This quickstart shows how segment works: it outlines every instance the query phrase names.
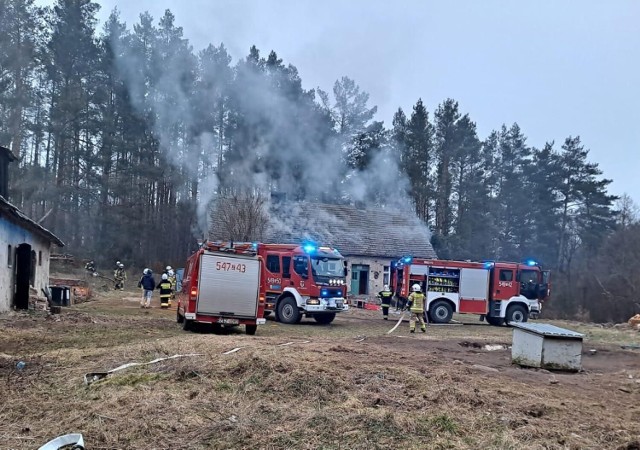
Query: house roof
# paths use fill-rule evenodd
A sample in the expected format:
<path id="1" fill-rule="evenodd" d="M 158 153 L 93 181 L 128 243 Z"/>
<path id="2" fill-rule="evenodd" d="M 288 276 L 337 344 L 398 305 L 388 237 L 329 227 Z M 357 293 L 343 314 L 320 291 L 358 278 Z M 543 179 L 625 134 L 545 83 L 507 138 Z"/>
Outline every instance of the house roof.
<path id="1" fill-rule="evenodd" d="M 378 208 L 357 208 L 353 206 L 302 202 L 282 202 L 272 206 L 267 230 L 261 240 L 266 242 L 289 243 L 299 243 L 308 238 L 322 245 L 330 245 L 336 248 L 345 256 L 361 256 L 393 259 L 408 255 L 421 258 L 437 258 L 430 241 L 430 232 L 426 226 L 409 211 L 403 212 L 397 210 Z M 209 236 L 214 239 L 221 234 L 216 231 L 215 216 Z"/>
<path id="2" fill-rule="evenodd" d="M 6 215 L 24 228 L 29 230 L 41 236 L 50 242 L 54 243 L 60 247 L 64 247 L 64 243 L 55 235 L 50 231 L 43 227 L 27 216 L 15 206 L 8 202 L 4 197 L 0 196 L 0 215 Z"/>
<path id="3" fill-rule="evenodd" d="M 10 163 L 11 162 L 18 160 L 17 159 L 10 149 L 2 146 L 0 146 L 0 156 L 3 154 L 5 154 Z"/>

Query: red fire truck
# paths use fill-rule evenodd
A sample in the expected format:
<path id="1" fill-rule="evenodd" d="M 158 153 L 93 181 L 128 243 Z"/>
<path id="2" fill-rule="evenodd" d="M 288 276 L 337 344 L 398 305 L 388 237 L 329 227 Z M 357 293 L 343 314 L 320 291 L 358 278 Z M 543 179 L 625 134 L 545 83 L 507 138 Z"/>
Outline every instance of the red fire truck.
<path id="1" fill-rule="evenodd" d="M 264 315 L 265 299 L 264 286 L 261 280 L 265 263 L 255 249 L 236 248 L 222 244 L 209 243 L 197 251 L 187 260 L 182 281 L 182 289 L 178 296 L 177 315 L 177 323 L 182 323 L 185 330 L 191 329 L 194 323 L 210 323 L 220 326 L 230 326 L 245 325 L 247 335 L 254 335 L 257 330 L 257 325 L 265 323 Z"/>
<path id="2" fill-rule="evenodd" d="M 261 273 L 261 292 L 265 294 L 264 316 L 275 313 L 276 320 L 289 324 L 299 323 L 303 317 L 313 317 L 318 323 L 329 324 L 334 320 L 337 313 L 350 309 L 345 301 L 346 287 L 345 279 L 346 271 L 342 255 L 335 248 L 318 246 L 312 243 L 294 244 L 236 243 L 228 243 L 206 243 L 203 248 L 225 248 L 240 252 L 254 253 L 262 260 Z M 185 281 L 188 276 L 185 268 Z"/>
<path id="3" fill-rule="evenodd" d="M 346 302 L 346 269 L 344 259 L 336 248 L 320 246 L 313 243 L 293 244 L 253 244 L 265 262 L 263 274 L 263 287 L 266 294 L 265 314 L 275 313 L 276 320 L 287 324 L 299 323 L 303 316 L 312 317 L 320 324 L 329 324 L 335 319 L 336 313 L 347 311 L 349 307 Z"/>
<path id="4" fill-rule="evenodd" d="M 511 322 L 526 322 L 531 315 L 540 313 L 543 301 L 550 297 L 550 272 L 543 270 L 534 260 L 525 263 L 505 262 L 477 262 L 418 259 L 407 256 L 392 264 L 391 273 L 392 288 L 399 300 L 406 300 L 414 284 L 419 284 L 426 296 L 426 310 L 429 320 L 434 323 L 448 323 L 454 313 L 479 314 L 481 320 L 486 319 L 491 325 L 500 325 Z"/>

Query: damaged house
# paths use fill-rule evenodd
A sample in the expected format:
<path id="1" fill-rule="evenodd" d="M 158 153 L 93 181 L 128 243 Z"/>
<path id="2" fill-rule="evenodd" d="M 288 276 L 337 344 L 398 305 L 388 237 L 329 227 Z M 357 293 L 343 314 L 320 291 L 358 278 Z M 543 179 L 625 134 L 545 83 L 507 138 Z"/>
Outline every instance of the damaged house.
<path id="1" fill-rule="evenodd" d="M 7 311 L 12 308 L 21 309 L 28 309 L 30 297 L 37 296 L 43 297 L 42 290 L 49 286 L 49 264 L 50 250 L 53 244 L 61 248 L 64 244 L 58 237 L 28 217 L 7 200 L 8 182 L 8 164 L 16 159 L 9 149 L 0 146 L 0 312 Z"/>
<path id="2" fill-rule="evenodd" d="M 260 230 L 259 236 L 252 236 L 253 239 L 271 243 L 300 243 L 307 239 L 337 248 L 347 261 L 347 287 L 349 295 L 359 297 L 375 296 L 389 281 L 391 262 L 407 255 L 422 258 L 437 258 L 430 241 L 430 230 L 414 215 L 391 209 L 375 208 L 368 208 L 357 206 L 302 202 L 276 202 L 269 213 L 264 230 Z M 233 238 L 213 212 L 209 237 L 214 240 L 219 239 L 225 240 Z"/>

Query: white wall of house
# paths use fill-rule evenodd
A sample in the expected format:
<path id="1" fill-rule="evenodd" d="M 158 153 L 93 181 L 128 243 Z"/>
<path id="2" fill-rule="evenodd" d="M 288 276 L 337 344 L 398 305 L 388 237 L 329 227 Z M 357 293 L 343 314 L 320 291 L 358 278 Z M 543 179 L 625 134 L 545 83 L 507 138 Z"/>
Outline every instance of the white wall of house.
<path id="1" fill-rule="evenodd" d="M 6 311 L 10 310 L 13 303 L 13 299 L 15 278 L 15 256 L 16 248 L 21 244 L 26 243 L 31 245 L 31 250 L 35 252 L 36 261 L 35 274 L 35 281 L 33 287 L 37 292 L 39 296 L 42 296 L 42 288 L 48 286 L 49 280 L 49 269 L 50 251 L 51 243 L 46 239 L 25 229 L 13 222 L 3 217 L 0 217 L 0 312 Z"/>
<path id="2" fill-rule="evenodd" d="M 367 297 L 374 298 L 383 288 L 385 283 L 388 283 L 389 270 L 391 259 L 351 256 L 346 256 L 348 272 L 347 279 L 347 292 L 349 296 Z M 357 272 L 358 267 L 361 269 L 368 268 L 368 274 L 367 293 L 359 293 L 353 289 L 353 279 L 354 265 Z"/>

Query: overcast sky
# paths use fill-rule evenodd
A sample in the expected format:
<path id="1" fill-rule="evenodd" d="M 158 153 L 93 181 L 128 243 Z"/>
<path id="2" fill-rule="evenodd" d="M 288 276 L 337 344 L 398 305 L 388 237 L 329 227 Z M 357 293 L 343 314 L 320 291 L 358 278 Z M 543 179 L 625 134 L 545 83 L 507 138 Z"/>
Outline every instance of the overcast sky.
<path id="1" fill-rule="evenodd" d="M 598 162 L 608 178 L 614 178 L 612 190 L 614 194 L 628 193 L 640 204 L 640 0 L 536 0 L 526 1 L 470 0 L 464 1 L 378 0 L 97 0 L 103 6 L 99 16 L 103 21 L 116 5 L 130 28 L 140 13 L 147 9 L 157 20 L 169 7 L 197 51 L 210 43 L 224 42 L 235 60 L 247 55 L 250 45 L 255 44 L 265 56 L 273 48 L 285 62 L 294 64 L 299 70 L 305 87 L 330 90 L 335 80 L 344 75 L 351 77 L 371 96 L 371 103 L 379 107 L 377 119 L 389 126 L 395 109 L 402 107 L 408 114 L 417 99 L 422 96 L 431 114 L 439 102 L 448 97 L 455 98 L 477 124 L 481 139 L 504 123 L 518 122 L 531 145 L 541 147 L 547 141 L 555 140 L 557 149 L 568 135 L 580 135 L 594 162 Z"/>

